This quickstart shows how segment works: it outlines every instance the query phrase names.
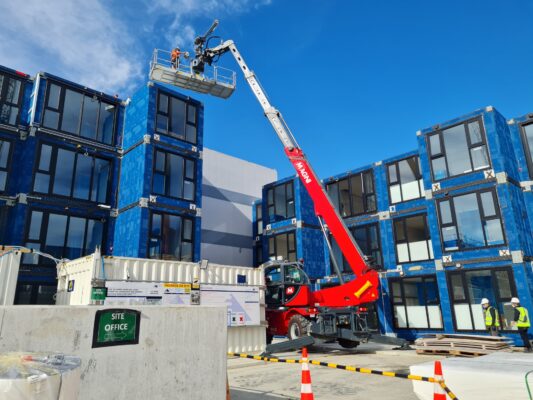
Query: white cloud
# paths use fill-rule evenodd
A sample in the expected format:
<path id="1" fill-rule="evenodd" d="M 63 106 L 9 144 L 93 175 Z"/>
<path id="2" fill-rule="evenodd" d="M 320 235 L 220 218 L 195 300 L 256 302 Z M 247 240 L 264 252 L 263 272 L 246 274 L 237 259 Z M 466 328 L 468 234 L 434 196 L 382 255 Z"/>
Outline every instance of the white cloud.
<path id="1" fill-rule="evenodd" d="M 205 19 L 214 16 L 238 15 L 268 4 L 272 0 L 150 0 L 130 1 L 122 7 L 130 8 L 114 12 L 101 0 L 26 0 L 23 5 L 19 0 L 0 0 L 0 64 L 17 69 L 32 75 L 39 71 L 45 71 L 108 93 L 115 91 L 126 91 L 120 96 L 129 95 L 132 88 L 146 78 L 148 64 L 147 51 L 153 45 L 142 41 L 152 40 L 162 19 L 170 21 L 163 34 L 169 48 L 175 45 L 190 45 L 196 33 L 191 21 L 200 18 L 205 25 Z"/>

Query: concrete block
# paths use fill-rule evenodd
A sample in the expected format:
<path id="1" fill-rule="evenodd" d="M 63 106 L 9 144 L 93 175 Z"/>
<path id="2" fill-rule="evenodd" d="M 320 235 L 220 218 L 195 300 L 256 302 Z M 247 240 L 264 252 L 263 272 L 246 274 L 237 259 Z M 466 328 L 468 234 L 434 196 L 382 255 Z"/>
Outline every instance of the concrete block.
<path id="1" fill-rule="evenodd" d="M 92 348 L 93 330 L 96 311 L 107 307 L 85 306 L 0 306 L 0 351 L 28 351 L 59 352 L 79 356 L 82 361 L 80 400 L 111 399 L 137 400 L 177 398 L 182 399 L 224 399 L 226 380 L 226 347 L 227 335 L 225 307 L 135 306 L 127 307 L 141 312 L 139 344 Z"/>

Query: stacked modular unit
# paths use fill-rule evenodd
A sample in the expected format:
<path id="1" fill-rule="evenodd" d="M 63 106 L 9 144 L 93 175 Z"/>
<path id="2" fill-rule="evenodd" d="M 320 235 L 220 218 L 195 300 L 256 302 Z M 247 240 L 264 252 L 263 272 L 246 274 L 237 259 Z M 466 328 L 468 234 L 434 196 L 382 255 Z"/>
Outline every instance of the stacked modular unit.
<path id="1" fill-rule="evenodd" d="M 314 213 L 314 207 L 311 199 L 307 191 L 298 177 L 294 176 L 263 186 L 263 200 L 261 204 L 262 228 L 262 262 L 272 259 L 283 259 L 291 261 L 303 261 L 304 269 L 312 280 L 325 275 L 323 235 L 319 227 L 319 223 Z M 258 215 L 256 207 L 256 219 Z M 261 228 L 257 226 L 256 231 Z"/>
<path id="2" fill-rule="evenodd" d="M 123 107 L 119 99 L 49 74 L 39 73 L 32 83 L 26 77 L 21 83 L 19 124 L 13 132 L 15 139 L 11 141 L 10 168 L 7 178 L 8 185 L 9 209 L 4 213 L 5 229 L 2 242 L 9 245 L 22 245 L 51 255 L 56 258 L 75 258 L 92 252 L 99 246 L 106 255 L 112 247 L 113 211 L 116 207 L 116 191 L 118 179 L 118 158 Z M 25 254 L 21 262 L 15 303 L 53 303 L 56 284 L 56 269 L 53 260 L 34 254 Z M 4 82 L 14 75 L 4 71 Z"/>
<path id="3" fill-rule="evenodd" d="M 124 150 L 121 162 L 118 216 L 115 229 L 113 254 L 119 256 L 195 261 L 200 260 L 201 226 L 201 200 L 203 129 L 203 104 L 170 88 L 151 81 L 133 95 L 126 109 L 123 146 Z"/>

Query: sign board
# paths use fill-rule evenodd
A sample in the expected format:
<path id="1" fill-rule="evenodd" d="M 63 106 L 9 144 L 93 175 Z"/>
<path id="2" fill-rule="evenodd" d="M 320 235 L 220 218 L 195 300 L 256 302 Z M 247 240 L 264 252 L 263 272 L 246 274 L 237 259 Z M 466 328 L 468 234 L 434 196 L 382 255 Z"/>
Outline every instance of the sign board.
<path id="1" fill-rule="evenodd" d="M 98 301 L 105 301 L 107 294 L 107 289 L 104 287 L 93 287 L 91 291 L 91 300 Z"/>
<path id="2" fill-rule="evenodd" d="M 213 305 L 215 306 L 226 305 L 228 309 L 228 326 L 241 326 L 260 325 L 260 305 L 259 288 L 254 286 L 246 286 L 212 285 L 203 284 L 201 287 L 201 305 Z"/>
<path id="3" fill-rule="evenodd" d="M 73 292 L 74 290 L 75 280 L 69 280 L 68 283 L 67 292 Z"/>
<path id="4" fill-rule="evenodd" d="M 92 346 L 93 348 L 109 346 L 134 344 L 138 344 L 139 340 L 140 324 L 140 311 L 128 309 L 105 309 L 96 311 L 93 333 L 93 341 Z"/>

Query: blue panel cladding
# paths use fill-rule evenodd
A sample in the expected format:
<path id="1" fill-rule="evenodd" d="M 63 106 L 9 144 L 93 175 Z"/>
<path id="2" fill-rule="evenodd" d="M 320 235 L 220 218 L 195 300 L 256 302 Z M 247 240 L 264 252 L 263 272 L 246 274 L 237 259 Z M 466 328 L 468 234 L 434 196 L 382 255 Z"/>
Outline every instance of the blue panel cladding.
<path id="1" fill-rule="evenodd" d="M 113 255 L 117 256 L 132 257 L 144 257 L 147 252 L 148 212 L 146 208 L 136 206 L 120 213 L 116 219 L 113 244 Z M 144 236 L 145 240 L 140 239 Z M 143 235 L 144 231 L 147 234 Z"/>
<path id="2" fill-rule="evenodd" d="M 296 229 L 296 242 L 298 258 L 304 259 L 304 269 L 311 279 L 321 278 L 327 274 L 326 264 L 324 262 L 324 240 L 322 232 L 318 229 L 308 228 L 305 227 Z"/>
<path id="3" fill-rule="evenodd" d="M 34 82 L 28 79 L 25 83 L 24 91 L 23 95 L 21 108 L 20 113 L 20 124 L 28 127 L 30 120 L 30 112 L 32 104 L 32 93 L 34 89 Z"/>
<path id="4" fill-rule="evenodd" d="M 311 226 L 319 226 L 319 223 L 315 213 L 314 203 L 309 194 L 303 183 L 299 177 L 295 177 L 293 181 L 294 183 L 295 211 L 296 219 L 303 222 L 303 224 Z"/>
<path id="5" fill-rule="evenodd" d="M 373 169 L 374 173 L 375 189 L 377 200 L 377 211 L 389 211 L 390 201 L 388 190 L 387 169 L 385 163 L 380 163 L 377 165 L 375 165 Z"/>
<path id="6" fill-rule="evenodd" d="M 135 203 L 142 197 L 148 197 L 151 179 L 151 166 L 152 152 L 148 150 L 148 146 L 143 143 L 123 155 L 121 162 L 120 175 L 118 208 L 121 209 L 133 203 Z"/>
<path id="7" fill-rule="evenodd" d="M 439 125 L 439 129 L 444 129 L 455 124 L 477 117 L 482 117 L 488 146 L 489 155 L 491 162 L 491 167 L 495 173 L 504 172 L 514 179 L 518 179 L 518 170 L 511 140 L 510 131 L 504 117 L 492 107 L 487 107 L 443 123 Z M 429 154 L 426 139 L 428 134 L 434 132 L 434 128 L 428 128 L 418 132 L 418 144 L 422 170 L 424 181 L 424 187 L 430 188 L 433 181 L 431 174 Z M 483 170 L 443 179 L 439 181 L 441 189 L 445 189 L 484 180 L 485 178 Z"/>
<path id="8" fill-rule="evenodd" d="M 512 145 L 518 165 L 519 181 L 527 181 L 533 179 L 533 170 L 529 172 L 526 156 L 525 147 L 522 138 L 521 125 L 526 122 L 529 123 L 533 122 L 533 114 L 529 114 L 524 116 L 514 118 L 508 121 L 508 124 L 510 132 Z"/>
<path id="9" fill-rule="evenodd" d="M 524 196 L 521 188 L 512 183 L 498 184 L 497 189 L 500 209 L 502 214 L 508 246 L 511 251 L 516 250 L 522 250 L 526 256 L 533 256 L 533 243 L 532 226 L 529 221 Z"/>
<path id="10" fill-rule="evenodd" d="M 146 85 L 138 90 L 131 98 L 125 112 L 122 147 L 126 150 L 128 149 L 143 139 L 144 135 L 148 134 L 149 131 L 148 126 L 149 122 L 148 120 L 150 115 L 154 115 L 155 111 L 155 102 L 153 105 L 153 112 L 149 113 L 150 106 L 149 104 L 150 100 L 156 101 L 150 97 L 150 87 Z M 153 116 L 151 122 L 153 131 Z"/>

